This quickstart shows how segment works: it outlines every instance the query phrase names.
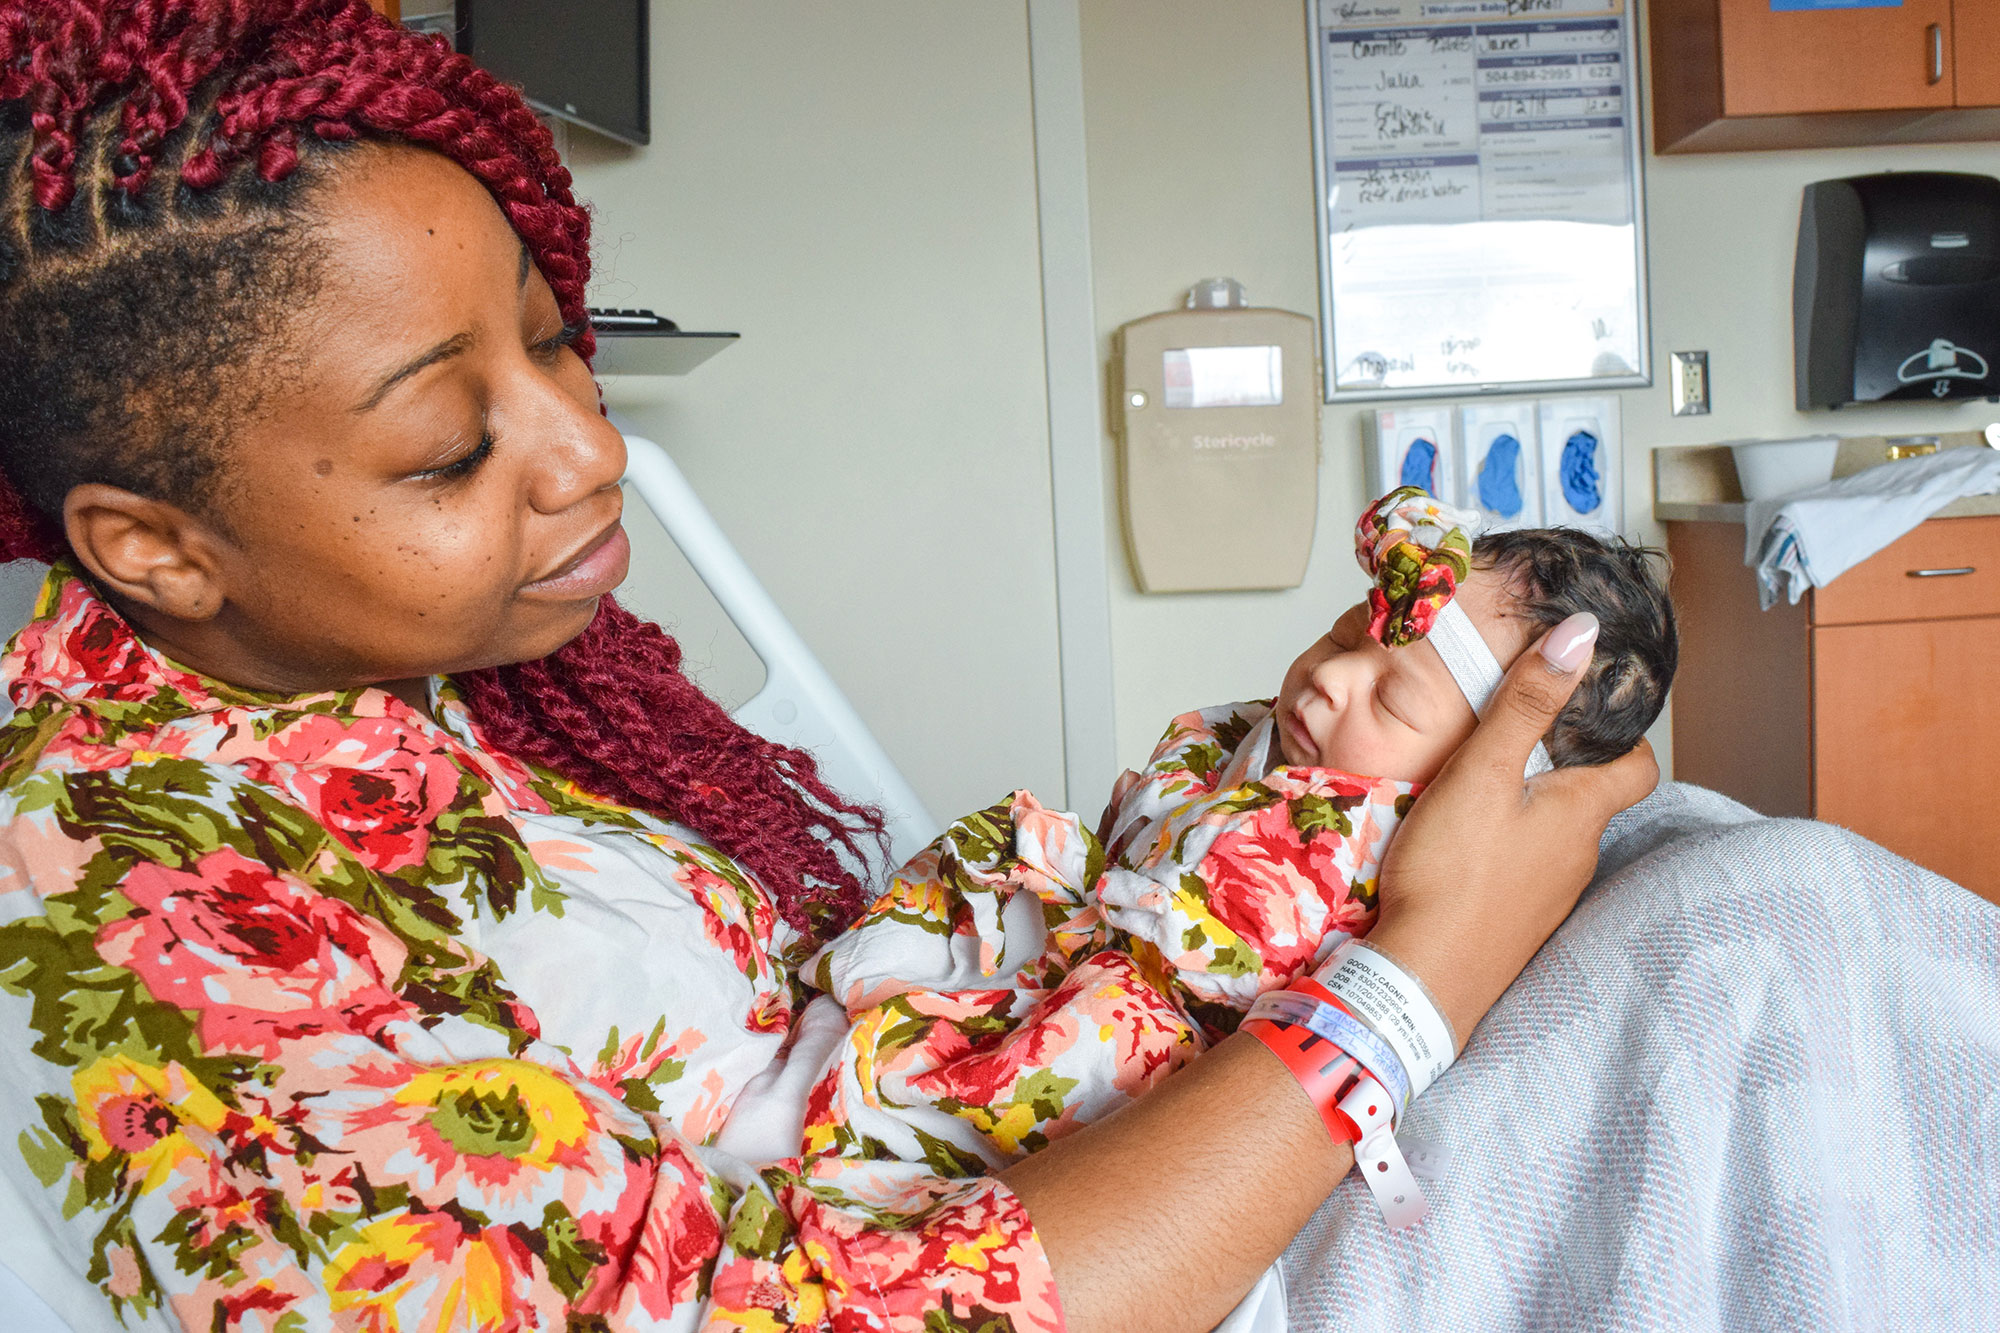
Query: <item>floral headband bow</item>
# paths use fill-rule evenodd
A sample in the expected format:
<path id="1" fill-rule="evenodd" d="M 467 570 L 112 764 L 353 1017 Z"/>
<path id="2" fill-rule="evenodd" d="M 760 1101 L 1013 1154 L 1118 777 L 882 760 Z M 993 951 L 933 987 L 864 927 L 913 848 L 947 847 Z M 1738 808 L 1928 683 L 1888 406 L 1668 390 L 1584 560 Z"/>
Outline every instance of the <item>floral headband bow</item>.
<path id="1" fill-rule="evenodd" d="M 1428 638 L 1475 714 L 1481 717 L 1503 678 L 1503 668 L 1464 609 L 1453 600 L 1459 584 L 1469 573 L 1473 535 L 1479 530 L 1480 515 L 1441 503 L 1417 487 L 1402 487 L 1377 501 L 1361 516 L 1356 533 L 1357 559 L 1375 582 L 1369 593 L 1369 634 L 1389 648 Z M 1524 772 L 1530 778 L 1553 766 L 1545 746 L 1537 741 Z"/>
<path id="2" fill-rule="evenodd" d="M 1425 638 L 1469 571 L 1473 535 L 1479 529 L 1480 515 L 1445 504 L 1415 486 L 1404 486 L 1375 501 L 1362 515 L 1356 527 L 1356 559 L 1375 582 L 1368 595 L 1370 635 L 1386 646 L 1395 647 Z"/>

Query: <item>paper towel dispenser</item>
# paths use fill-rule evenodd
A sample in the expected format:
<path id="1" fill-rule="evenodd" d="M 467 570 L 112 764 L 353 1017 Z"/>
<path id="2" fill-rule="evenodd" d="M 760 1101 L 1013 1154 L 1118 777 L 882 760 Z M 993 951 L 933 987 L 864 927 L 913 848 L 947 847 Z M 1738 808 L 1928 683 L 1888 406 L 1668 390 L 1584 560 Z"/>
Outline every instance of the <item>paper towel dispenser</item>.
<path id="1" fill-rule="evenodd" d="M 2000 396 L 2000 247 L 2000 180 L 1972 173 L 1898 172 L 1816 182 L 1806 187 L 1801 215 L 1793 291 L 1796 397 L 1800 409 L 1897 399 L 1950 399 Z"/>

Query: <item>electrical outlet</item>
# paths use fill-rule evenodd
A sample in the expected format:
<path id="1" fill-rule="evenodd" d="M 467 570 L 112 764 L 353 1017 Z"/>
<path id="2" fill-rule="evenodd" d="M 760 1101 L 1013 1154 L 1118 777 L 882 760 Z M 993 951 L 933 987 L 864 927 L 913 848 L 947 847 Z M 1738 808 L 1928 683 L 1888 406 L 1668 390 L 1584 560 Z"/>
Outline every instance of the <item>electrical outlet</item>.
<path id="1" fill-rule="evenodd" d="M 1672 412 L 1674 416 L 1704 415 L 1710 413 L 1710 395 L 1708 365 L 1708 353 L 1704 351 L 1678 351 L 1671 354 L 1670 382 L 1673 407 Z"/>

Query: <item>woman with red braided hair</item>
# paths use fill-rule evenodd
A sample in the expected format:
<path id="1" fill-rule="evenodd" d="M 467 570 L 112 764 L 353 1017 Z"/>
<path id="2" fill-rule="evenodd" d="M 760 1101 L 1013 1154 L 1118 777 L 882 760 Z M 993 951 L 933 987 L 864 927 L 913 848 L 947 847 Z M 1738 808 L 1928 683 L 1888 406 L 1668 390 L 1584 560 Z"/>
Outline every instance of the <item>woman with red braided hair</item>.
<path id="1" fill-rule="evenodd" d="M 1206 1329 L 1227 1312 L 1354 1160 L 1281 1064 L 1257 1042 L 1228 1038 L 1142 1101 L 992 1176 L 942 1150 L 917 1163 L 852 1152 L 748 1153 L 732 1130 L 810 1001 L 803 961 L 867 904 L 853 856 L 882 823 L 823 784 L 808 756 L 748 735 L 680 675 L 678 646 L 606 596 L 625 574 L 620 439 L 598 410 L 584 310 L 588 223 L 546 133 L 512 89 L 354 0 L 0 0 L 0 555 L 53 561 L 34 619 L 0 656 L 0 1079 L 0 1254 L 77 1327 L 220 1329 Z M 1465 1034 L 1575 901 L 1609 815 L 1651 787 L 1650 758 L 1556 775 L 1528 802 L 1508 779 L 1576 682 L 1555 660 L 1511 681 L 1495 714 L 1404 827 L 1378 926 Z M 1490 832 L 1472 848 L 1448 831 L 1474 809 Z"/>

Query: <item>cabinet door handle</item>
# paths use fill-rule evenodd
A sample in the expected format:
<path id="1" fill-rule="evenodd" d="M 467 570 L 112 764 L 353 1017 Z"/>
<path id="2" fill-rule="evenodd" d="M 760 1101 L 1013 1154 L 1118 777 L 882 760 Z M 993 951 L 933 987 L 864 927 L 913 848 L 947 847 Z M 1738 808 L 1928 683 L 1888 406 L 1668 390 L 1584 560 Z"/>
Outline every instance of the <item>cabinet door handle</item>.
<path id="1" fill-rule="evenodd" d="M 1916 569 L 1907 571 L 1907 576 L 1914 578 L 1937 578 L 1970 575 L 1976 573 L 1976 567 L 1966 566 L 1960 567 Z"/>
<path id="2" fill-rule="evenodd" d="M 1932 86 L 1940 83 L 1944 76 L 1944 51 L 1942 25 L 1934 23 L 1928 25 L 1926 33 L 1929 44 L 1929 58 L 1930 68 L 1928 81 Z"/>

